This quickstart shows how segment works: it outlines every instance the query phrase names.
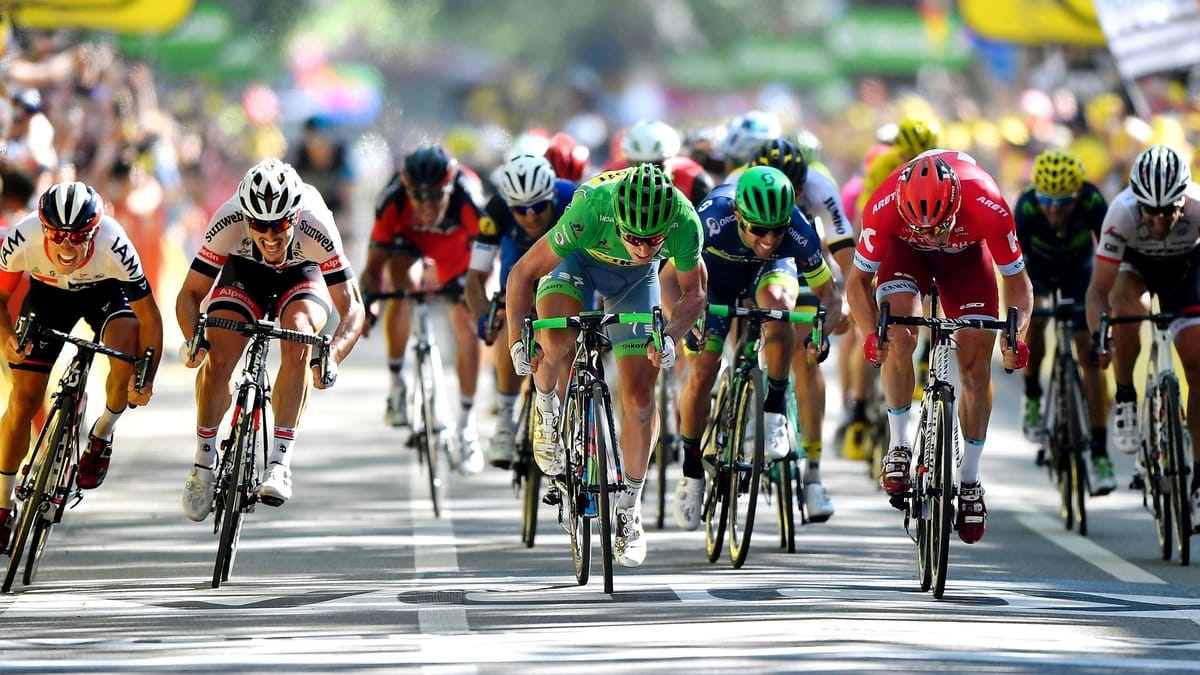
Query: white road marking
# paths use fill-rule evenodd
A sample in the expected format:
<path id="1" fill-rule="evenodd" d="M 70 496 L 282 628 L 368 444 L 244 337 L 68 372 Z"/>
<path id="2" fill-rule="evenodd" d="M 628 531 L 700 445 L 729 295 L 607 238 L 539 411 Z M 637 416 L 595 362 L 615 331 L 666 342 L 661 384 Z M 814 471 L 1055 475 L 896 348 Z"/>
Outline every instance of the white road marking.
<path id="1" fill-rule="evenodd" d="M 1140 567 L 1121 558 L 1107 549 L 1076 533 L 1066 531 L 1058 521 L 1042 514 L 1029 512 L 1017 515 L 1017 519 L 1027 528 L 1040 535 L 1048 541 L 1119 580 L 1134 583 L 1143 583 L 1166 584 L 1167 582 L 1148 572 Z"/>

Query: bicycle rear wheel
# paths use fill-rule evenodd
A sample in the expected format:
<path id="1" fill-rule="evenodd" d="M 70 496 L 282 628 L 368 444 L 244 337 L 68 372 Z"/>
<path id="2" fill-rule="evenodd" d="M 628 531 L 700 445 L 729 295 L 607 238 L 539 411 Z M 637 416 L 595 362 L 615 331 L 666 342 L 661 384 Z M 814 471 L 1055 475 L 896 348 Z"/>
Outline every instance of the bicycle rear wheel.
<path id="1" fill-rule="evenodd" d="M 253 423 L 255 402 L 253 394 L 245 393 L 240 407 L 241 415 L 235 428 L 231 449 L 222 460 L 223 494 L 219 543 L 212 581 L 212 588 L 218 588 L 222 582 L 228 581 L 233 565 L 242 526 L 243 504 L 249 489 L 251 477 L 249 470 L 253 460 L 255 434 Z"/>
<path id="2" fill-rule="evenodd" d="M 731 466 L 728 494 L 731 508 L 729 516 L 730 559 L 735 569 L 742 567 L 748 556 L 757 505 L 765 451 L 765 432 L 763 410 L 763 375 L 756 369 L 751 369 L 746 378 L 739 386 L 736 401 L 736 425 L 733 431 L 733 462 Z"/>
<path id="3" fill-rule="evenodd" d="M 1178 383 L 1169 379 L 1160 384 L 1161 409 L 1166 411 L 1164 455 L 1167 477 L 1169 481 L 1168 493 L 1175 527 L 1174 531 L 1180 564 L 1187 567 L 1190 563 L 1190 542 L 1193 525 L 1190 512 L 1190 474 L 1188 468 L 1188 459 L 1185 455 L 1184 431 Z"/>
<path id="4" fill-rule="evenodd" d="M 31 478 L 32 486 L 23 500 L 17 527 L 10 543 L 8 564 L 4 581 L 1 590 L 6 593 L 10 591 L 19 571 L 25 566 L 25 584 L 29 585 L 31 566 L 35 569 L 48 537 L 51 523 L 45 521 L 53 509 L 52 492 L 56 486 L 51 478 L 56 454 L 63 451 L 71 425 L 70 415 L 60 406 L 54 406 L 35 447 L 34 464 L 35 475 Z"/>
<path id="5" fill-rule="evenodd" d="M 615 455 L 616 449 L 612 414 L 608 406 L 608 397 L 604 384 L 599 382 L 592 385 L 590 397 L 590 426 L 594 431 L 591 441 L 594 445 L 595 468 L 593 474 L 598 495 L 598 531 L 601 547 L 601 559 L 605 593 L 612 595 L 615 557 L 614 546 L 615 505 L 613 501 L 613 491 L 619 489 L 618 459 Z"/>
<path id="6" fill-rule="evenodd" d="M 954 477 L 952 392 L 948 386 L 943 385 L 935 392 L 934 411 L 934 461 L 932 475 L 934 490 L 932 497 L 932 536 L 930 540 L 930 551 L 932 566 L 932 591 L 935 598 L 941 599 L 944 593 L 948 567 L 949 542 L 953 531 L 955 486 Z"/>

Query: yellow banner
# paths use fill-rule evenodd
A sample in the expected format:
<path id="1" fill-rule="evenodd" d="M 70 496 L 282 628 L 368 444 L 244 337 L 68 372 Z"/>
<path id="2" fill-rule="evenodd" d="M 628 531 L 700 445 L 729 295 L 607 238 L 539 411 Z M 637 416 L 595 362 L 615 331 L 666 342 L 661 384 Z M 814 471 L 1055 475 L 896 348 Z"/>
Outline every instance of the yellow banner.
<path id="1" fill-rule="evenodd" d="M 165 33 L 174 28 L 190 14 L 194 5 L 194 0 L 58 0 L 52 3 L 31 3 L 26 0 L 0 0 L 0 11 L 16 25 L 36 29 L 54 29 L 69 28 L 90 29 L 128 33 Z"/>
<path id="2" fill-rule="evenodd" d="M 1106 45 L 1105 35 L 1100 26 L 1091 0 L 959 0 L 959 14 L 968 27 L 982 37 L 995 41 L 1025 45 L 1060 44 L 1090 47 L 1101 47 Z"/>

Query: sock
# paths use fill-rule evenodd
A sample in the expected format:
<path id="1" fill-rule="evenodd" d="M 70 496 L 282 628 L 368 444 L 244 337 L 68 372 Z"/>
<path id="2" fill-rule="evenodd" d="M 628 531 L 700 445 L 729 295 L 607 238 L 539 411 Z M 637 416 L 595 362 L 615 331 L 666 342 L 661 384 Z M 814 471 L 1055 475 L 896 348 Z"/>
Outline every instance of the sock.
<path id="1" fill-rule="evenodd" d="M 899 409 L 887 408 L 891 442 L 891 447 L 911 447 L 911 442 L 908 433 L 908 415 L 912 405 Z"/>
<path id="2" fill-rule="evenodd" d="M 295 428 L 289 428 L 276 426 L 274 430 L 274 440 L 267 464 L 277 463 L 285 467 L 290 467 L 292 452 L 291 453 L 295 438 Z"/>
<path id="3" fill-rule="evenodd" d="M 216 441 L 217 428 L 197 426 L 196 432 L 197 440 L 197 446 L 194 457 L 194 461 L 196 466 L 212 469 L 216 467 L 217 462 Z"/>
<path id="4" fill-rule="evenodd" d="M 783 413 L 785 409 L 787 387 L 789 383 L 788 379 L 778 380 L 772 377 L 768 376 L 767 381 L 767 393 L 764 402 L 764 411 L 774 413 Z"/>
<path id="5" fill-rule="evenodd" d="M 398 388 L 403 387 L 403 381 L 402 368 L 404 360 L 402 357 L 398 359 L 389 359 L 387 364 L 391 377 L 391 388 Z"/>
<path id="6" fill-rule="evenodd" d="M 806 467 L 803 484 L 820 483 L 820 477 L 819 466 L 822 453 L 822 440 L 803 440 L 802 445 L 806 461 Z"/>
<path id="7" fill-rule="evenodd" d="M 1025 378 L 1024 383 L 1025 397 L 1028 399 L 1040 399 L 1042 395 L 1042 391 L 1039 379 L 1035 377 Z"/>
<path id="8" fill-rule="evenodd" d="M 962 464 L 960 470 L 960 479 L 962 483 L 977 483 L 980 479 L 980 466 L 984 443 L 983 439 L 972 439 L 963 437 L 965 446 Z"/>
<path id="9" fill-rule="evenodd" d="M 535 388 L 535 405 L 537 405 L 538 409 L 545 413 L 552 413 L 557 415 L 560 406 L 556 391 L 544 392 Z"/>
<path id="10" fill-rule="evenodd" d="M 683 459 L 682 472 L 685 477 L 697 479 L 703 479 L 704 477 L 700 444 L 700 439 L 683 436 L 681 440 L 683 452 Z"/>
<path id="11" fill-rule="evenodd" d="M 498 394 L 498 400 L 497 419 L 498 427 L 505 427 L 512 428 L 515 424 L 515 417 L 514 413 L 518 394 L 501 393 Z"/>
<path id="12" fill-rule="evenodd" d="M 0 473 L 0 508 L 11 508 L 12 502 L 12 495 L 16 480 L 16 472 L 11 474 L 5 473 Z"/>
<path id="13" fill-rule="evenodd" d="M 644 477 L 636 478 L 626 475 L 625 478 L 626 491 L 621 492 L 617 500 L 617 508 L 628 508 L 639 504 L 644 481 Z"/>
<path id="14" fill-rule="evenodd" d="M 114 411 L 106 406 L 103 412 L 93 425 L 91 432 L 97 438 L 108 441 L 112 441 L 115 424 L 125 410 L 125 407 L 118 411 Z"/>
<path id="15" fill-rule="evenodd" d="M 458 429 L 468 429 L 472 424 L 473 420 L 472 415 L 474 398 L 460 395 L 460 410 L 458 424 Z"/>
<path id="16" fill-rule="evenodd" d="M 852 402 L 851 415 L 852 415 L 851 419 L 855 421 L 865 421 L 867 417 L 866 406 L 866 401 L 862 399 L 856 399 Z"/>
<path id="17" fill-rule="evenodd" d="M 1135 386 L 1131 384 L 1125 385 L 1117 384 L 1114 395 L 1114 403 L 1137 402 L 1137 392 Z"/>
<path id="18" fill-rule="evenodd" d="M 1091 433 L 1091 453 L 1093 458 L 1102 456 L 1107 457 L 1107 430 L 1106 426 L 1102 426 L 1092 428 Z"/>

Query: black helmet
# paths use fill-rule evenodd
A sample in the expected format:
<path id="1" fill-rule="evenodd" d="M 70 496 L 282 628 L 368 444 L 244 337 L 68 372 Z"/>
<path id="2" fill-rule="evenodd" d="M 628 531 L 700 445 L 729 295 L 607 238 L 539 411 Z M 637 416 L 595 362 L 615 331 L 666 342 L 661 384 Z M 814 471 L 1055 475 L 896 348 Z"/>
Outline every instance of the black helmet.
<path id="1" fill-rule="evenodd" d="M 48 229 L 67 232 L 85 232 L 97 227 L 103 215 L 103 202 L 94 188 L 78 181 L 54 184 L 41 196 L 38 206 L 38 214 L 43 225 Z"/>
<path id="2" fill-rule="evenodd" d="M 808 164 L 801 150 L 793 143 L 785 139 L 779 138 L 765 142 L 751 157 L 750 164 L 770 166 L 783 172 L 788 178 L 796 190 L 800 190 L 805 186 L 808 173 Z"/>
<path id="3" fill-rule="evenodd" d="M 456 162 L 442 146 L 437 144 L 422 144 L 404 158 L 403 173 L 405 181 L 411 186 L 424 188 L 441 187 L 449 180 Z"/>

